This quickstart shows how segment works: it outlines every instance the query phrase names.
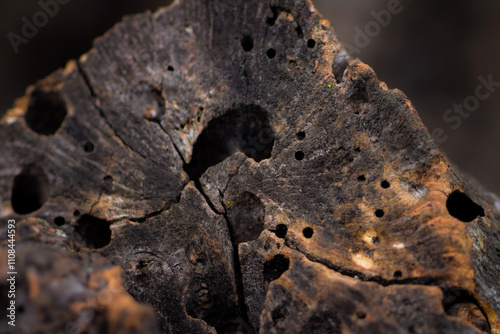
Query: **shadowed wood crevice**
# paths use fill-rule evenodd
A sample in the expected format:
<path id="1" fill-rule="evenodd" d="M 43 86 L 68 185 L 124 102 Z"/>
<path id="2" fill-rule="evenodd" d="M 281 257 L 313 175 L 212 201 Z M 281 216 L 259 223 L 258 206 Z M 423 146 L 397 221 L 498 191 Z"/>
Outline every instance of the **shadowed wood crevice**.
<path id="1" fill-rule="evenodd" d="M 341 333 L 500 333 L 500 199 L 463 175 L 436 146 L 405 94 L 386 86 L 368 65 L 348 55 L 327 23 L 308 0 L 181 1 L 161 10 L 126 17 L 102 37 L 87 54 L 32 86 L 0 121 L 0 138 L 5 145 L 0 155 L 0 194 L 8 194 L 0 203 L 0 230 L 10 218 L 21 221 L 19 235 L 28 243 L 20 248 L 19 270 L 24 278 L 19 281 L 19 323 L 46 333 L 59 332 L 91 311 L 98 321 L 82 324 L 82 331 L 120 333 Z M 110 292 L 117 302 L 102 309 L 98 295 Z M 32 249 L 54 259 L 52 266 Z M 49 286 L 62 286 L 67 273 L 72 278 L 56 291 Z M 95 281 L 84 280 L 95 269 Z M 38 281 L 40 294 L 31 293 Z M 0 252 L 7 254 L 5 239 Z M 83 291 L 82 299 L 76 298 L 76 291 Z M 42 309 L 29 305 L 50 305 Z"/>

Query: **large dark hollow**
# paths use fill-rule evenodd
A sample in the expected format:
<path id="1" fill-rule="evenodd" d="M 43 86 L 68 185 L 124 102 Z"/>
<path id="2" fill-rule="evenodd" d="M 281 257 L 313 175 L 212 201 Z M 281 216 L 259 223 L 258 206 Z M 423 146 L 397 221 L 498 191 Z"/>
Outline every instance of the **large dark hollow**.
<path id="1" fill-rule="evenodd" d="M 255 195 L 249 192 L 244 192 L 237 197 L 228 209 L 228 216 L 235 242 L 238 243 L 245 242 L 257 239 L 263 230 L 264 229 L 265 211 L 265 207 L 259 198 Z"/>
<path id="2" fill-rule="evenodd" d="M 208 168 L 221 162 L 226 158 L 239 151 L 258 162 L 264 159 L 270 158 L 275 139 L 275 135 L 267 116 L 267 112 L 255 105 L 249 105 L 228 112 L 221 116 L 210 121 L 207 126 L 199 136 L 193 148 L 193 152 L 191 160 L 184 168 L 192 180 L 198 179 Z"/>
<path id="3" fill-rule="evenodd" d="M 31 164 L 24 167 L 20 174 L 14 178 L 11 196 L 11 203 L 14 211 L 19 214 L 28 214 L 40 209 L 47 200 L 50 193 L 50 185 L 48 177 L 43 169 L 35 164 Z"/>
<path id="4" fill-rule="evenodd" d="M 288 258 L 280 254 L 275 256 L 270 260 L 264 263 L 263 277 L 266 282 L 270 282 L 279 278 L 283 273 L 289 269 L 290 261 Z"/>
<path id="5" fill-rule="evenodd" d="M 451 193 L 448 198 L 446 204 L 448 210 L 450 215 L 464 222 L 471 222 L 479 216 L 484 216 L 485 214 L 484 209 L 480 206 L 474 202 L 465 194 L 457 190 Z"/>
<path id="6" fill-rule="evenodd" d="M 77 225 L 75 231 L 80 238 L 83 239 L 84 246 L 91 249 L 96 249 L 104 247 L 110 243 L 111 239 L 111 233 L 110 224 L 106 221 L 90 215 L 86 214 L 78 218 Z"/>
<path id="7" fill-rule="evenodd" d="M 60 127 L 66 116 L 67 112 L 66 105 L 58 92 L 47 92 L 40 90 L 34 90 L 31 94 L 29 105 L 25 116 L 25 120 L 30 129 L 39 134 L 46 135 L 50 135 L 55 134 Z"/>

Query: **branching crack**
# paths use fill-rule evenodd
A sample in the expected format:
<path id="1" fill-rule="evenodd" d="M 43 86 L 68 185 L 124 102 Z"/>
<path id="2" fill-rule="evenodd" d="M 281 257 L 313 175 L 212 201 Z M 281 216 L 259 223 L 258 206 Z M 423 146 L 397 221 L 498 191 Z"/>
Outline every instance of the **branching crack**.
<path id="1" fill-rule="evenodd" d="M 91 205 L 89 212 L 89 214 L 93 215 L 92 214 L 92 213 L 96 205 L 98 205 L 101 199 L 103 191 L 105 190 L 101 189 L 99 193 L 97 201 Z"/>
<path id="2" fill-rule="evenodd" d="M 222 190 L 219 189 L 219 192 L 222 199 L 224 196 L 224 194 L 233 178 L 239 174 L 240 168 L 244 165 L 244 161 L 242 161 L 237 168 L 236 173 L 233 174 L 229 176 L 228 180 L 223 190 Z M 221 204 L 224 205 L 224 203 Z"/>
<path id="3" fill-rule="evenodd" d="M 166 206 L 160 209 L 161 210 L 154 211 L 143 216 L 144 217 L 132 218 L 127 219 L 131 221 L 133 222 L 142 223 L 143 223 L 147 221 L 148 219 L 153 218 L 162 214 L 166 211 L 169 210 L 170 206 Z"/>
<path id="4" fill-rule="evenodd" d="M 153 252 L 143 250 L 139 250 L 135 252 L 134 251 L 133 255 L 144 254 L 146 254 L 156 258 L 162 261 L 166 261 L 166 259 Z"/>
<path id="5" fill-rule="evenodd" d="M 175 150 L 181 159 L 183 164 L 186 164 L 187 162 L 184 157 L 181 151 L 177 146 L 171 135 L 163 125 L 161 121 L 159 121 L 155 123 L 157 123 L 162 131 L 168 136 Z M 162 100 L 162 104 L 165 109 L 165 110 L 161 110 L 165 113 L 166 113 L 166 98 L 165 98 L 163 90 L 163 79 L 161 83 L 160 82 L 160 87 L 159 96 Z"/>
<path id="6" fill-rule="evenodd" d="M 428 276 L 424 277 L 400 279 L 387 280 L 379 276 L 373 276 L 337 265 L 334 264 L 327 260 L 319 258 L 300 249 L 292 242 L 287 238 L 285 241 L 286 246 L 297 251 L 306 257 L 309 261 L 321 264 L 342 275 L 358 279 L 365 282 L 373 282 L 383 286 L 396 285 L 405 285 L 412 284 L 416 285 L 439 286 L 443 285 L 445 279 L 438 277 L 434 277 Z"/>
<path id="7" fill-rule="evenodd" d="M 341 275 L 357 279 L 363 282 L 373 282 L 385 287 L 393 285 L 409 285 L 430 286 L 434 286 L 439 288 L 443 291 L 445 311 L 448 313 L 447 307 L 465 300 L 475 305 L 480 310 L 486 321 L 488 328 L 491 328 L 490 320 L 480 303 L 475 299 L 473 295 L 469 290 L 456 287 L 449 288 L 447 281 L 441 277 L 433 277 L 429 276 L 416 278 L 399 279 L 389 280 L 384 279 L 378 276 L 373 276 L 364 274 L 351 269 L 347 269 L 337 265 L 335 265 L 328 261 L 323 259 L 320 259 L 299 249 L 294 243 L 287 239 L 285 239 L 285 245 L 303 255 L 310 261 L 324 266 L 332 270 Z M 446 299 L 449 298 L 451 302 L 446 303 Z M 453 297 L 447 297 L 450 293 Z"/>
<path id="8" fill-rule="evenodd" d="M 238 245 L 235 241 L 234 232 L 226 213 L 228 209 L 223 205 L 225 212 L 219 212 L 204 191 L 202 187 L 199 179 L 194 179 L 195 186 L 210 208 L 215 214 L 220 215 L 225 219 L 231 240 L 233 251 L 233 263 L 236 288 L 238 297 L 239 311 L 239 316 L 248 323 L 248 310 L 247 312 L 244 296 L 243 283 L 238 251 Z M 100 114 L 100 115 L 116 136 L 122 143 L 126 147 L 131 151 L 139 155 L 146 160 L 149 160 L 158 163 L 148 158 L 144 155 L 137 151 L 123 140 L 107 118 L 104 112 L 98 103 L 99 99 L 87 75 L 80 62 L 77 62 L 78 70 L 91 94 L 93 104 Z M 121 217 L 115 220 L 107 221 L 111 224 L 121 221 L 126 220 L 139 223 L 143 223 L 152 218 L 159 216 L 170 208 L 168 205 L 158 210 L 147 214 L 141 217 Z M 160 122 L 157 122 L 161 129 L 169 138 L 173 146 L 185 166 L 186 161 L 181 151 L 175 143 L 171 135 Z M 243 73 L 247 86 L 245 100 L 247 100 L 249 83 L 249 79 L 245 69 L 243 69 Z M 101 199 L 102 192 L 101 190 L 97 202 L 92 205 L 91 212 Z M 225 188 L 228 186 L 232 178 L 232 176 L 228 181 Z M 244 67 L 246 60 L 246 56 L 243 65 Z M 155 255 L 148 252 L 146 252 L 151 255 Z M 154 30 L 153 19 L 152 24 Z M 160 96 L 164 99 L 163 95 Z M 241 167 L 242 164 L 237 168 Z"/>
<path id="9" fill-rule="evenodd" d="M 186 160 L 185 160 L 183 155 L 179 148 L 178 148 L 169 132 L 165 129 L 161 123 L 159 123 L 160 128 L 162 129 L 169 138 L 175 150 L 181 159 L 184 165 L 186 162 Z"/>
<path id="10" fill-rule="evenodd" d="M 200 179 L 195 179 L 194 182 L 197 189 L 203 197 L 212 211 L 218 215 L 222 215 L 226 213 L 220 212 L 219 212 L 209 198 L 205 193 L 203 189 L 199 180 Z"/>
<path id="11" fill-rule="evenodd" d="M 236 282 L 236 286 L 238 298 L 239 312 L 240 317 L 249 325 L 248 311 L 245 300 L 243 279 L 242 274 L 241 265 L 239 257 L 238 244 L 235 239 L 235 232 L 227 214 L 227 207 L 222 199 L 222 205 L 225 211 L 222 215 L 224 218 L 230 234 L 231 242 L 233 249 L 233 261 L 234 271 Z"/>
<path id="12" fill-rule="evenodd" d="M 112 224 L 117 223 L 126 220 L 139 223 L 143 223 L 150 219 L 160 215 L 167 211 L 171 208 L 171 205 L 165 205 L 165 206 L 158 210 L 151 212 L 139 217 L 127 216 L 123 216 L 115 219 L 109 220 L 106 221 L 110 224 Z M 99 201 L 94 204 L 93 204 L 92 208 L 99 202 Z M 91 209 L 90 213 L 88 214 L 92 214 L 92 209 Z"/>
<path id="13" fill-rule="evenodd" d="M 104 112 L 97 102 L 99 99 L 93 88 L 87 75 L 80 62 L 78 60 L 77 64 L 78 70 L 83 79 L 91 94 L 91 99 L 94 106 L 98 111 L 100 115 L 113 132 L 120 142 L 132 152 L 137 154 L 146 160 L 148 160 L 156 164 L 162 166 L 159 163 L 149 158 L 136 150 L 131 146 L 124 141 L 108 119 L 107 118 Z"/>
<path id="14" fill-rule="evenodd" d="M 241 266 L 239 258 L 238 245 L 235 239 L 235 232 L 229 219 L 227 215 L 227 208 L 222 200 L 222 205 L 224 208 L 224 212 L 219 212 L 215 207 L 203 190 L 199 179 L 195 179 L 194 182 L 197 189 L 203 197 L 212 211 L 218 215 L 221 215 L 225 220 L 229 233 L 231 243 L 233 250 L 233 265 L 235 278 L 236 288 L 238 299 L 239 311 L 239 315 L 248 325 L 249 321 L 248 316 L 248 311 L 246 306 L 243 285 Z"/>

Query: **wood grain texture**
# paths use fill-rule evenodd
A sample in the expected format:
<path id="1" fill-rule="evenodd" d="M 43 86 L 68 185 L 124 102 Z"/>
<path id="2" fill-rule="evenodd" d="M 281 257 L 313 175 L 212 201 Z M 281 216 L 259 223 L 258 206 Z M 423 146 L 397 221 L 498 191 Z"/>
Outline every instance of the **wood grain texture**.
<path id="1" fill-rule="evenodd" d="M 0 213 L 2 225 L 10 218 L 38 217 L 66 234 L 76 252 L 108 259 L 124 271 L 124 286 L 135 299 L 154 308 L 160 332 L 174 333 L 500 333 L 500 199 L 463 175 L 437 147 L 407 97 L 401 91 L 388 88 L 367 64 L 349 57 L 339 44 L 329 23 L 305 0 L 196 1 L 183 0 L 157 12 L 127 17 L 95 42 L 93 50 L 31 87 L 0 122 L 0 136 L 4 145 L 0 158 Z M 36 322 L 41 309 L 35 308 L 20 317 Z M 34 275 L 47 275 L 47 269 L 39 269 Z M 63 275 L 54 267 L 50 275 Z M 83 272 L 88 264 L 80 261 Z M 42 240 L 39 247 L 50 247 Z"/>

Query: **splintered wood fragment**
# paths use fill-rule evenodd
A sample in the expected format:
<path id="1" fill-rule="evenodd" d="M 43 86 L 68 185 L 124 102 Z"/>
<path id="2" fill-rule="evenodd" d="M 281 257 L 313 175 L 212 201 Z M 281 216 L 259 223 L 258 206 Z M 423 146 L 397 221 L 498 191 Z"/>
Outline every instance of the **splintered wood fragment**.
<path id="1" fill-rule="evenodd" d="M 75 325 L 75 332 L 156 333 L 500 333 L 500 199 L 462 175 L 436 146 L 406 95 L 383 84 L 368 65 L 349 57 L 337 40 L 331 26 L 307 0 L 216 0 L 212 1 L 182 0 L 156 12 L 127 17 L 95 42 L 87 54 L 32 86 L 0 122 L 0 137 L 4 146 L 0 154 L 0 225 L 5 237 L 8 219 L 16 220 L 18 283 L 16 320 L 27 332 L 54 333 Z M 8 240 L 2 242 L 1 261 L 7 260 Z M 14 330 L 1 322 L 2 333 Z M 6 279 L 1 280 L 2 291 L 7 291 Z"/>

